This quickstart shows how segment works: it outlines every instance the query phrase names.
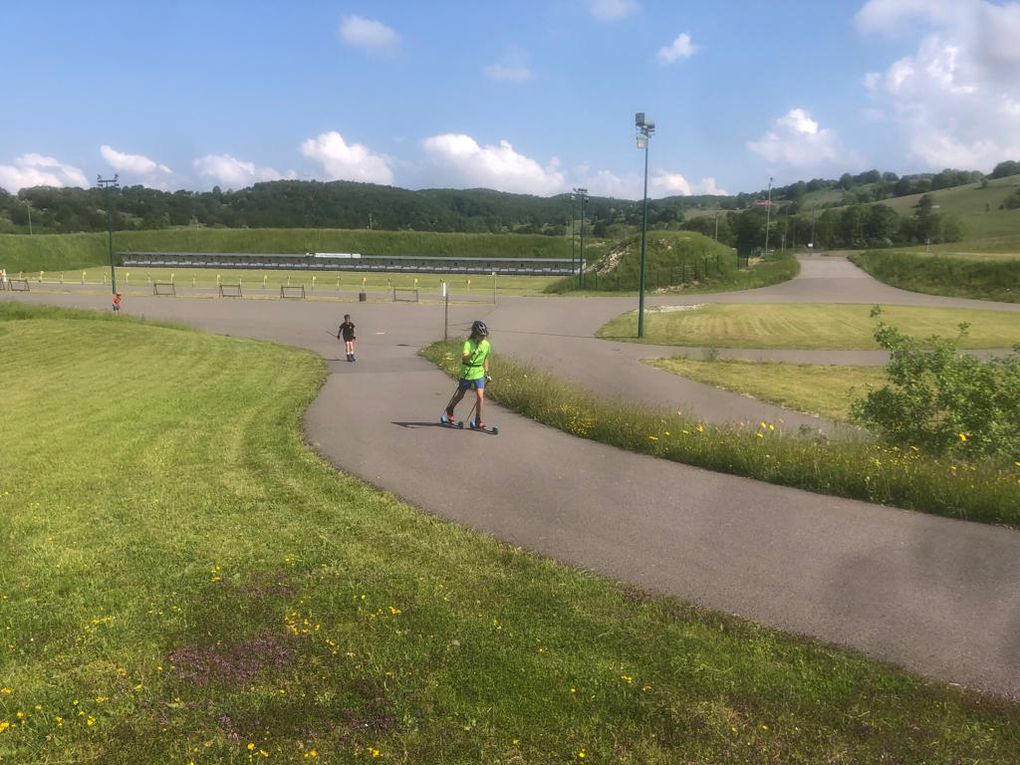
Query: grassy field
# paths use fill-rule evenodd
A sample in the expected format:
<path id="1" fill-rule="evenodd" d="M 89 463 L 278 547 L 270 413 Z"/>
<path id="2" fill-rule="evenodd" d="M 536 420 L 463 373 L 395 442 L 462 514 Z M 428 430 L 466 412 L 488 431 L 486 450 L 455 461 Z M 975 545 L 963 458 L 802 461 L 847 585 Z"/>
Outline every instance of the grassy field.
<path id="1" fill-rule="evenodd" d="M 646 362 L 671 373 L 803 412 L 817 415 L 835 421 L 847 422 L 851 390 L 862 396 L 868 385 L 879 386 L 887 382 L 883 367 L 794 364 L 773 362 L 755 362 L 736 360 L 720 360 L 710 361 L 690 359 L 681 356 L 667 359 L 653 359 Z"/>
<path id="2" fill-rule="evenodd" d="M 864 305 L 834 304 L 744 305 L 706 304 L 692 310 L 646 313 L 644 343 L 695 347 L 742 348 L 787 348 L 849 350 L 878 348 L 873 337 L 875 322 L 870 316 L 871 307 Z M 1020 314 L 990 311 L 889 306 L 883 308 L 883 318 L 887 323 L 903 327 L 912 336 L 921 338 L 936 334 L 955 337 L 959 323 L 968 321 L 971 326 L 961 348 L 1008 348 L 1020 342 Z M 620 340 L 636 340 L 637 312 L 631 312 L 612 319 L 598 331 L 598 337 Z"/>
<path id="3" fill-rule="evenodd" d="M 128 268 L 118 267 L 117 272 L 118 286 L 151 289 L 152 282 L 173 282 L 177 287 L 215 288 L 218 283 L 241 284 L 244 289 L 263 289 L 278 290 L 281 285 L 299 286 L 326 295 L 340 291 L 349 292 L 353 290 L 385 291 L 395 287 L 402 289 L 416 288 L 434 295 L 440 294 L 442 282 L 446 280 L 450 290 L 458 294 L 491 295 L 494 283 L 492 276 L 424 273 L 364 274 L 350 271 L 330 272 L 230 269 L 182 269 Z M 495 280 L 497 294 L 542 295 L 546 287 L 559 277 L 498 275 Z M 42 273 L 43 284 L 109 284 L 109 267 L 97 266 L 75 271 Z M 39 275 L 38 271 L 23 274 L 34 284 L 38 283 Z M 13 277 L 21 275 L 8 272 Z"/>
<path id="4" fill-rule="evenodd" d="M 6 444 L 0 454 L 0 507 L 5 519 L 0 565 L 0 761 L 15 763 L 397 763 L 613 763 L 1010 762 L 1020 744 L 1020 707 L 925 681 L 854 655 L 637 591 L 566 568 L 429 516 L 330 468 L 302 444 L 300 415 L 325 374 L 322 360 L 300 350 L 102 316 L 0 304 L 0 333 L 10 362 L 0 367 Z"/>
<path id="5" fill-rule="evenodd" d="M 183 228 L 148 231 L 115 231 L 114 251 L 155 251 L 283 253 L 298 254 L 309 252 L 358 252 L 370 254 L 476 257 L 543 257 L 572 258 L 570 238 L 509 234 L 505 235 L 322 229 L 233 229 Z M 60 235 L 0 235 L 0 266 L 9 272 L 26 271 L 71 271 L 109 263 L 106 233 Z M 599 258 L 608 244 L 599 239 L 586 242 L 586 258 Z"/>
<path id="6" fill-rule="evenodd" d="M 936 255 L 883 251 L 851 254 L 851 260 L 877 279 L 896 287 L 924 293 L 1008 302 L 1020 302 L 1020 255 L 984 255 L 954 256 L 942 254 Z"/>
<path id="7" fill-rule="evenodd" d="M 1000 205 L 1020 184 L 1020 175 L 991 180 L 984 189 L 977 183 L 928 192 L 941 212 L 956 216 L 964 225 L 964 240 L 950 245 L 958 249 L 966 249 L 968 243 L 995 237 L 1016 237 L 1020 232 L 1020 210 L 999 210 Z M 908 217 L 913 215 L 915 207 L 923 194 L 884 199 L 881 203 L 889 206 L 902 216 Z"/>

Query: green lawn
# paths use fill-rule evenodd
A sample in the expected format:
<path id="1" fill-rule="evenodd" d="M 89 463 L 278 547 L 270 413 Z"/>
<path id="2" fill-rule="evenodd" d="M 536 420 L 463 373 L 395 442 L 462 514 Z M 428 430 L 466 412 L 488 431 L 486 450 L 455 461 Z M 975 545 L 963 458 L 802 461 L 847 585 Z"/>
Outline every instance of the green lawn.
<path id="1" fill-rule="evenodd" d="M 621 763 L 1012 762 L 1020 745 L 1020 707 L 919 679 L 857 656 L 613 584 L 441 521 L 332 469 L 303 445 L 299 418 L 325 375 L 323 361 L 303 351 L 98 315 L 0 305 L 4 441 L 0 454 L 0 634 L 0 761 L 14 763 L 447 763 Z"/>
<path id="2" fill-rule="evenodd" d="M 306 291 L 327 295 L 339 291 L 348 292 L 364 288 L 371 291 L 384 291 L 393 288 L 418 288 L 423 292 L 440 294 L 442 281 L 446 280 L 451 291 L 458 294 L 491 295 L 494 281 L 492 275 L 478 275 L 419 273 L 364 274 L 350 271 L 334 272 L 228 269 L 183 269 L 131 268 L 117 267 L 118 286 L 151 288 L 151 282 L 171 282 L 182 288 L 198 287 L 213 288 L 220 282 L 227 284 L 241 283 L 245 290 L 268 289 L 278 291 L 281 285 L 305 286 Z M 510 294 L 541 294 L 549 284 L 557 281 L 558 277 L 497 275 L 495 282 L 497 293 Z M 100 265 L 72 271 L 49 271 L 42 274 L 43 284 L 82 283 L 100 285 L 109 283 L 109 268 Z M 39 271 L 23 274 L 34 284 L 38 282 Z M 20 276 L 9 272 L 9 276 Z"/>
<path id="3" fill-rule="evenodd" d="M 759 305 L 705 304 L 693 310 L 646 313 L 644 342 L 692 347 L 826 349 L 845 350 L 878 348 L 873 336 L 876 321 L 870 317 L 871 306 L 843 304 L 763 304 Z M 883 319 L 889 324 L 902 327 L 913 337 L 927 337 L 933 334 L 955 336 L 959 322 L 971 323 L 968 335 L 960 346 L 967 348 L 1008 348 L 1020 342 L 1020 314 L 992 311 L 891 306 L 883 306 Z M 636 341 L 637 327 L 636 311 L 612 319 L 597 332 L 600 338 Z"/>
<path id="4" fill-rule="evenodd" d="M 847 421 L 851 390 L 857 395 L 864 395 L 868 385 L 879 386 L 887 381 L 883 367 L 797 364 L 732 360 L 702 361 L 680 356 L 666 359 L 650 359 L 647 363 L 675 374 L 799 411 L 817 415 L 835 421 Z"/>

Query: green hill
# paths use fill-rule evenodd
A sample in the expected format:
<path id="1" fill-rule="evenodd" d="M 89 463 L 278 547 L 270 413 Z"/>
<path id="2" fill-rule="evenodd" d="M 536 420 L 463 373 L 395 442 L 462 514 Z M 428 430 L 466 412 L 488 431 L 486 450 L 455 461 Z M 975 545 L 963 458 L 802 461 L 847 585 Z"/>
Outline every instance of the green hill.
<path id="1" fill-rule="evenodd" d="M 114 233 L 114 251 L 258 252 L 263 253 L 360 252 L 365 254 L 476 257 L 542 257 L 571 258 L 570 238 L 517 234 L 479 234 L 323 229 L 224 229 L 190 228 Z M 0 266 L 9 272 L 74 270 L 108 263 L 107 235 L 99 233 L 88 234 L 20 235 L 0 235 Z M 598 257 L 605 250 L 605 243 L 595 242 L 586 252 L 587 257 Z"/>
<path id="2" fill-rule="evenodd" d="M 797 263 L 790 257 L 760 263 L 752 268 L 740 268 L 735 250 L 694 231 L 648 231 L 646 243 L 646 288 L 651 291 L 671 291 L 678 290 L 715 291 L 726 289 L 746 289 L 791 278 L 797 271 Z M 634 291 L 639 289 L 641 238 L 639 234 L 627 238 L 617 244 L 589 268 L 581 285 L 576 278 L 565 278 L 549 286 L 546 291 L 560 293 L 579 290 L 594 291 Z"/>

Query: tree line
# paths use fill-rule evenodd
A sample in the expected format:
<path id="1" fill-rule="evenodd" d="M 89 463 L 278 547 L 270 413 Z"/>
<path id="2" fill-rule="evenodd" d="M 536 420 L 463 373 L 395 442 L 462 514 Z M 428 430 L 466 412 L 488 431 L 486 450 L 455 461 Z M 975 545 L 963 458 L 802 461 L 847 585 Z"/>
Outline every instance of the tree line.
<path id="1" fill-rule="evenodd" d="M 963 227 L 957 219 L 940 211 L 931 195 L 922 195 L 910 216 L 902 216 L 890 207 L 880 203 L 850 205 L 843 208 L 797 213 L 787 206 L 777 206 L 769 216 L 763 208 L 701 216 L 685 222 L 683 228 L 701 233 L 737 249 L 742 254 L 750 254 L 760 251 L 764 247 L 766 223 L 769 225 L 769 250 L 801 248 L 810 245 L 818 249 L 841 248 L 881 248 L 899 245 L 949 242 L 959 241 L 963 235 Z"/>
<path id="2" fill-rule="evenodd" d="M 261 183 L 240 190 L 166 191 L 136 185 L 117 189 L 33 187 L 11 194 L 0 189 L 0 233 L 64 233 L 105 231 L 109 217 L 115 230 L 135 230 L 193 226 L 240 228 L 369 228 L 441 232 L 542 234 L 551 236 L 580 235 L 583 202 L 575 193 L 544 197 L 479 189 L 428 189 L 415 191 L 381 185 L 343 181 L 328 182 L 287 180 Z M 805 196 L 813 191 L 838 190 L 838 197 L 819 207 L 842 208 L 811 217 L 818 241 L 832 240 L 832 246 L 850 246 L 849 241 L 915 241 L 920 237 L 953 237 L 953 223 L 935 214 L 935 225 L 926 217 L 892 224 L 888 212 L 851 211 L 856 207 L 894 196 L 920 193 L 1020 173 L 1020 161 L 1001 162 L 987 177 L 978 172 L 947 169 L 938 173 L 901 176 L 872 170 L 835 179 L 814 179 L 771 189 L 771 198 L 787 216 L 776 223 L 780 236 L 803 242 Z M 719 240 L 739 246 L 753 238 L 747 232 L 756 228 L 768 190 L 731 196 L 703 195 L 648 200 L 648 223 L 655 228 L 692 228 L 700 231 L 706 224 L 691 211 L 716 210 L 726 214 Z M 594 237 L 609 237 L 642 223 L 642 202 L 593 196 L 583 201 L 584 231 Z"/>

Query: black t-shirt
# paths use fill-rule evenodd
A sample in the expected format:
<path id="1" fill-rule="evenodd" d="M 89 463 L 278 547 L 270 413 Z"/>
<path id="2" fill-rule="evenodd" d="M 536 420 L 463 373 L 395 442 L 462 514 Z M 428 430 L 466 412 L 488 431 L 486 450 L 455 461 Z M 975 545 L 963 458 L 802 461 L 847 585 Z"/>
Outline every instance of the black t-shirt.
<path id="1" fill-rule="evenodd" d="M 354 323 L 348 321 L 339 325 L 339 332 L 345 341 L 352 341 L 356 338 L 354 333 L 355 327 Z"/>

